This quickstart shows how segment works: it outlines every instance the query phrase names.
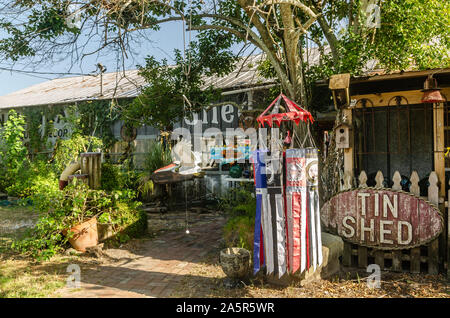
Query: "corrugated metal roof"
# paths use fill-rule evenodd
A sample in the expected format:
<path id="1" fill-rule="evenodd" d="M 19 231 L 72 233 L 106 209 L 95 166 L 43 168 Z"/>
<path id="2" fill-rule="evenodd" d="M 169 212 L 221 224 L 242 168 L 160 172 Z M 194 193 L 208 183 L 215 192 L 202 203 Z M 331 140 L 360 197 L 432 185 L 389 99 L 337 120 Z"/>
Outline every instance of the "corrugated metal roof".
<path id="1" fill-rule="evenodd" d="M 138 70 L 128 70 L 128 71 L 105 73 L 103 75 L 103 94 L 100 94 L 100 76 L 82 76 L 61 78 L 55 79 L 35 85 L 0 97 L 0 109 L 8 108 L 70 103 L 88 100 L 134 97 L 138 96 L 141 90 L 145 85 L 145 80 L 138 74 Z M 212 85 L 223 90 L 229 90 L 235 88 L 274 83 L 274 80 L 263 78 L 257 74 L 257 70 L 258 62 L 264 57 L 261 55 L 255 55 L 242 60 L 237 63 L 236 69 L 229 74 L 223 77 L 217 77 L 213 76 L 205 78 L 205 88 Z"/>
<path id="2" fill-rule="evenodd" d="M 55 79 L 32 86 L 0 97 L 0 109 L 44 105 L 71 103 L 89 100 L 134 97 L 138 96 L 141 90 L 146 84 L 144 79 L 138 74 L 139 70 L 127 70 L 127 71 L 103 73 L 103 93 L 100 95 L 100 76 L 86 76 L 68 77 Z M 236 63 L 235 70 L 226 76 L 220 77 L 213 76 L 204 78 L 205 84 L 203 88 L 211 86 L 227 91 L 249 87 L 269 85 L 277 82 L 273 79 L 267 79 L 259 76 L 257 69 L 259 63 L 265 59 L 265 54 L 259 54 L 245 57 Z M 303 59 L 308 60 L 309 65 L 315 65 L 319 63 L 320 53 L 317 48 L 309 48 Z M 374 63 L 368 68 L 372 70 L 376 63 Z M 330 50 L 326 47 L 326 51 Z"/>

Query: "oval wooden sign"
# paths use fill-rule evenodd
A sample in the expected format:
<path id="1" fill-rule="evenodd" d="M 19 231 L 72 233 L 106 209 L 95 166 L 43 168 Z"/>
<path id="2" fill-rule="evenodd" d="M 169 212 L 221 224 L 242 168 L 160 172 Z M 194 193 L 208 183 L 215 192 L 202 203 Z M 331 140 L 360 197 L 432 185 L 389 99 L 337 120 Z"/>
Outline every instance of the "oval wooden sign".
<path id="1" fill-rule="evenodd" d="M 325 227 L 345 240 L 356 244 L 379 249 L 406 249 L 425 244 L 438 237 L 443 227 L 442 215 L 436 206 L 419 197 L 403 191 L 391 191 L 387 189 L 361 188 L 339 193 L 324 204 L 321 210 L 321 219 Z"/>

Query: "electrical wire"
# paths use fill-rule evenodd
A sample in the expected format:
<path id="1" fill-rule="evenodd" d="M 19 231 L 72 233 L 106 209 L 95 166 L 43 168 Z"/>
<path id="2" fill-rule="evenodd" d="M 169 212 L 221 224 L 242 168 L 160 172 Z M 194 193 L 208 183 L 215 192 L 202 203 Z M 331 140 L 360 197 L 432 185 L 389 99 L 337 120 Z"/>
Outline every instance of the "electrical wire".
<path id="1" fill-rule="evenodd" d="M 30 75 L 34 74 L 41 75 L 63 75 L 61 76 L 69 75 L 88 76 L 96 76 L 96 74 L 75 73 L 67 72 L 69 73 L 59 72 L 46 72 L 30 71 L 14 69 L 2 67 L 0 67 L 0 71 L 5 71 L 19 73 Z"/>

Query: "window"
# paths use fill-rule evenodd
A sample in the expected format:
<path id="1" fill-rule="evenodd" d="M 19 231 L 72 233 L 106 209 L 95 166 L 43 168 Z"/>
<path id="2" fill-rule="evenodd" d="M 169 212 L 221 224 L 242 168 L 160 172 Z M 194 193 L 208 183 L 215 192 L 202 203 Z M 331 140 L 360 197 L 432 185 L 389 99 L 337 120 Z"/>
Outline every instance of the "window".
<path id="1" fill-rule="evenodd" d="M 407 189 L 409 178 L 413 170 L 417 171 L 422 183 L 426 182 L 427 175 L 433 170 L 433 109 L 431 105 L 422 104 L 414 105 L 401 105 L 398 99 L 397 105 L 385 107 L 375 107 L 366 102 L 362 101 L 363 108 L 356 108 L 353 114 L 355 130 L 355 168 L 357 175 L 363 170 L 368 174 L 368 186 L 375 186 L 375 176 L 378 170 L 381 170 L 385 179 L 385 187 L 392 186 L 392 177 L 395 171 L 399 171 L 404 179 L 403 183 Z"/>

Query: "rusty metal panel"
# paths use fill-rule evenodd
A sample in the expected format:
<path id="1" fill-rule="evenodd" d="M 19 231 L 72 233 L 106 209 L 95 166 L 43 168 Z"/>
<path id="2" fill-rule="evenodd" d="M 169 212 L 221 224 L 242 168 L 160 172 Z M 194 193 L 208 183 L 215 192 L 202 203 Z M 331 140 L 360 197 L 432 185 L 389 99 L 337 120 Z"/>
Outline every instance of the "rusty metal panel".
<path id="1" fill-rule="evenodd" d="M 443 228 L 443 218 L 438 208 L 434 205 L 419 197 L 403 191 L 393 191 L 386 189 L 364 188 L 339 193 L 323 205 L 321 212 L 321 219 L 325 227 L 349 242 L 364 246 L 380 249 L 405 249 L 419 246 L 428 243 L 439 236 Z"/>

